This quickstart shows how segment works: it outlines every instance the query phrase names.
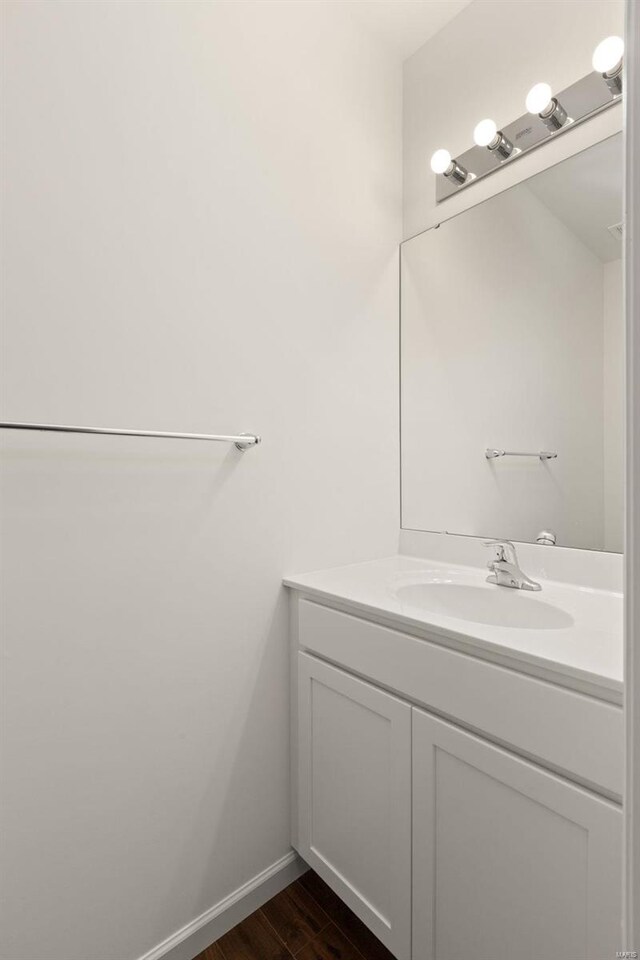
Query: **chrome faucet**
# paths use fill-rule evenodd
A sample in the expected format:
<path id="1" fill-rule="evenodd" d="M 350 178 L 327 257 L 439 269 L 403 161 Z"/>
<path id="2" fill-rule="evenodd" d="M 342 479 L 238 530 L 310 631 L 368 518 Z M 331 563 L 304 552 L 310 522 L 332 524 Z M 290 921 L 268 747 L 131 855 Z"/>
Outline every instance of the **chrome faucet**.
<path id="1" fill-rule="evenodd" d="M 485 545 L 491 548 L 492 558 L 487 565 L 492 572 L 487 578 L 487 582 L 506 587 L 535 591 L 541 591 L 541 585 L 525 575 L 519 566 L 515 546 L 511 541 L 504 540 L 485 541 Z"/>

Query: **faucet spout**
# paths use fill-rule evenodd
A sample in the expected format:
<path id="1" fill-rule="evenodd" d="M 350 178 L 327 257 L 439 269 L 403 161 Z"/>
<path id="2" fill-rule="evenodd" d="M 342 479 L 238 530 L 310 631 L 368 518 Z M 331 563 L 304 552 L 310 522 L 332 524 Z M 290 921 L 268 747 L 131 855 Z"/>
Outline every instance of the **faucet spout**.
<path id="1" fill-rule="evenodd" d="M 515 546 L 511 541 L 501 540 L 485 541 L 485 545 L 491 548 L 492 558 L 487 565 L 491 573 L 487 578 L 487 582 L 500 586 L 533 591 L 541 591 L 541 585 L 527 576 L 519 567 Z"/>

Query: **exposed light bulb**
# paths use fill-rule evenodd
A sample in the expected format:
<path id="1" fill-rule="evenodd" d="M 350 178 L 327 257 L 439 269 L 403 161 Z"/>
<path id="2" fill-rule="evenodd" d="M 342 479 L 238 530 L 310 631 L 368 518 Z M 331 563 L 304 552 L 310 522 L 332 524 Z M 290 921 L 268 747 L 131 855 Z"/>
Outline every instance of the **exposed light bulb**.
<path id="1" fill-rule="evenodd" d="M 474 130 L 474 141 L 479 146 L 489 146 L 495 139 L 497 135 L 497 125 L 492 119 L 484 119 L 477 124 Z"/>
<path id="2" fill-rule="evenodd" d="M 594 71 L 603 74 L 608 73 L 616 68 L 622 59 L 624 51 L 624 42 L 619 36 L 610 36 L 600 42 L 595 49 L 592 58 L 592 64 Z"/>
<path id="3" fill-rule="evenodd" d="M 528 112 L 534 114 L 541 114 L 550 106 L 552 99 L 552 91 L 550 85 L 546 83 L 536 83 L 530 90 L 526 98 L 526 107 Z"/>
<path id="4" fill-rule="evenodd" d="M 434 173 L 439 174 L 444 174 L 446 170 L 450 167 L 452 160 L 450 153 L 445 149 L 438 149 L 433 154 L 431 158 L 431 168 Z"/>
<path id="5" fill-rule="evenodd" d="M 469 175 L 468 171 L 452 158 L 449 152 L 445 149 L 440 149 L 435 151 L 431 158 L 431 168 L 434 173 L 444 175 L 451 182 L 460 185 L 466 182 Z"/>
<path id="6" fill-rule="evenodd" d="M 499 163 L 511 156 L 514 149 L 513 143 L 505 136 L 503 132 L 497 129 L 497 125 L 492 119 L 484 119 L 477 124 L 474 130 L 474 141 L 478 146 L 487 148 L 493 156 Z"/>

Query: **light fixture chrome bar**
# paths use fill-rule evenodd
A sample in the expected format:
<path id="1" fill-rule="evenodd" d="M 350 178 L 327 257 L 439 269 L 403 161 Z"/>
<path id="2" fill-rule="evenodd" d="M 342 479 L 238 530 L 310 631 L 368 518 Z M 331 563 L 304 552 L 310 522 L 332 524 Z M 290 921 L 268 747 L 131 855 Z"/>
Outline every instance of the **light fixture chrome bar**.
<path id="1" fill-rule="evenodd" d="M 555 105 L 548 119 L 527 113 L 508 125 L 501 127 L 500 132 L 507 142 L 513 145 L 513 150 L 504 157 L 504 151 L 492 151 L 483 146 L 475 146 L 456 156 L 456 164 L 469 173 L 463 183 L 449 176 L 436 176 L 436 202 L 439 203 L 516 160 L 523 155 L 554 138 L 564 135 L 568 130 L 609 108 L 622 102 L 622 84 L 620 80 L 621 68 L 608 79 L 602 74 L 594 71 L 552 97 Z M 561 119 L 556 109 L 559 104 L 566 118 L 558 128 L 555 121 Z"/>
<path id="2" fill-rule="evenodd" d="M 528 452 L 508 451 L 503 449 L 491 448 L 487 448 L 485 451 L 485 455 L 486 459 L 493 459 L 506 456 L 529 457 L 535 457 L 541 460 L 557 459 L 558 454 L 555 452 L 546 451 Z"/>
<path id="3" fill-rule="evenodd" d="M 0 429 L 28 431 L 43 431 L 50 432 L 143 437 L 156 438 L 226 442 L 235 444 L 236 448 L 243 451 L 259 444 L 262 440 L 259 436 L 251 434 L 227 435 L 216 435 L 135 430 L 111 428 L 77 426 L 20 422 L 0 422 Z"/>

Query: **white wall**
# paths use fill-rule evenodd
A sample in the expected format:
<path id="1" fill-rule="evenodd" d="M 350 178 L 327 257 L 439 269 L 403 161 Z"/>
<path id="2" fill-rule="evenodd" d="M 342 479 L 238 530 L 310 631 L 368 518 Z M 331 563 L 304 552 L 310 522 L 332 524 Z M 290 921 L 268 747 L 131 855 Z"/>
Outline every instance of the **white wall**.
<path id="1" fill-rule="evenodd" d="M 604 544 L 603 451 L 603 263 L 527 186 L 519 186 L 402 245 L 402 521 L 405 528 L 534 542 L 540 529 L 554 529 L 559 545 L 602 549 Z M 559 453 L 557 459 L 542 462 L 534 458 L 485 459 L 486 447 L 528 451 L 549 450 Z"/>
<path id="2" fill-rule="evenodd" d="M 283 573 L 393 553 L 397 536 L 397 243 L 400 238 L 400 67 L 333 4 L 46 2 L 4 3 L 5 217 L 3 418 L 203 432 L 257 431 L 264 445 L 243 455 L 225 446 L 136 439 L 14 434 L 4 436 L 5 843 L 2 874 L 9 882 L 2 956 L 12 960 L 134 960 L 288 851 L 288 682 Z"/>
<path id="3" fill-rule="evenodd" d="M 624 541 L 624 504 L 625 486 L 624 482 L 625 460 L 624 442 L 625 426 L 625 323 L 623 294 L 622 259 L 604 264 L 603 292 L 604 298 L 604 384 L 604 550 L 622 552 Z"/>
<path id="4" fill-rule="evenodd" d="M 404 237 L 408 237 L 478 202 L 621 129 L 622 111 L 618 105 L 442 203 L 436 212 L 435 177 L 429 166 L 430 155 L 439 147 L 446 147 L 454 156 L 473 146 L 473 128 L 480 119 L 491 116 L 499 126 L 516 119 L 525 112 L 524 99 L 533 83 L 544 80 L 558 92 L 590 71 L 592 51 L 599 41 L 610 34 L 624 35 L 624 0 L 552 0 L 475 0 L 404 63 Z"/>

